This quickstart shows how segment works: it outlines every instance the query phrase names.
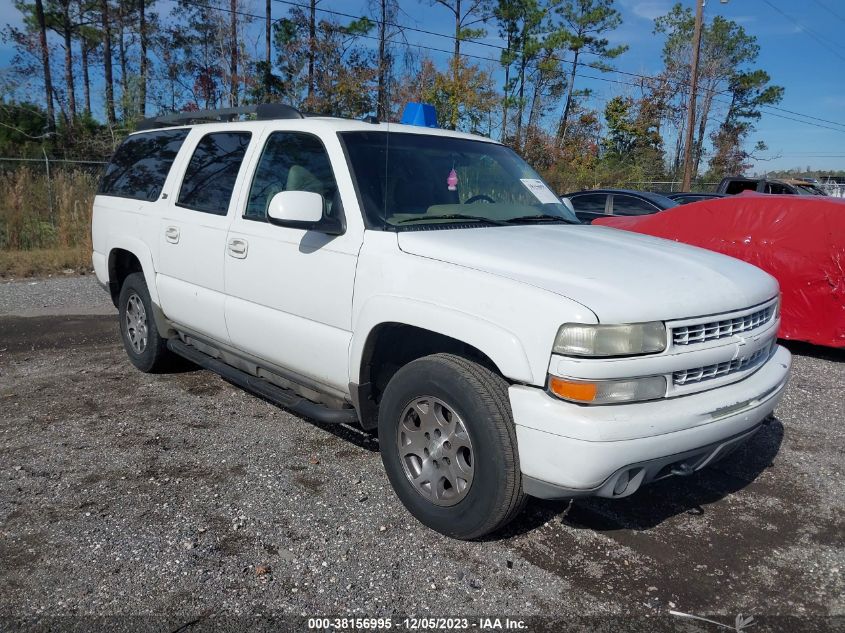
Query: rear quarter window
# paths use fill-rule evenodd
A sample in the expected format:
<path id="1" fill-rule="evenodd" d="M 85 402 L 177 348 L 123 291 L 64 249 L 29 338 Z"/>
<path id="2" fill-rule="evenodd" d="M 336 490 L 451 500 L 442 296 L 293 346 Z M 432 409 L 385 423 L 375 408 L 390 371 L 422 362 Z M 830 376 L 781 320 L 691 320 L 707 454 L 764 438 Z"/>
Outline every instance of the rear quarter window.
<path id="1" fill-rule="evenodd" d="M 98 194 L 154 202 L 159 196 L 174 160 L 189 132 L 188 128 L 181 128 L 135 134 L 131 135 L 118 147 L 106 169 L 100 183 Z"/>

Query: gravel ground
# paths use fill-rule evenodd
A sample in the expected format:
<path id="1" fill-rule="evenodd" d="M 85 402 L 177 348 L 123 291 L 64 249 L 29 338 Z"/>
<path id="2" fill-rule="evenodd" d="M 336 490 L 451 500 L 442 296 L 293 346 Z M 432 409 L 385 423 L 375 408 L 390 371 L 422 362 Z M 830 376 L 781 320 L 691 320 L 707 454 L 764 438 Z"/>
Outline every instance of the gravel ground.
<path id="1" fill-rule="evenodd" d="M 75 275 L 69 276 L 65 275 L 38 279 L 30 279 L 7 281 L 0 281 L 0 315 L 11 315 L 24 317 L 69 314 L 75 315 L 112 314 L 117 313 L 108 294 L 98 283 L 94 275 L 79 276 Z"/>
<path id="2" fill-rule="evenodd" d="M 757 619 L 752 631 L 845 630 L 845 522 L 842 511 L 845 355 L 796 345 L 793 379 L 775 420 L 729 459 L 694 477 L 661 481 L 624 500 L 578 500 L 574 504 L 533 501 L 508 531 L 473 544 L 450 540 L 421 526 L 400 506 L 383 473 L 375 437 L 350 428 L 319 426 L 242 391 L 205 370 L 146 376 L 131 367 L 120 344 L 113 306 L 91 277 L 0 284 L 0 377 L 0 629 L 52 630 L 79 627 L 97 630 L 119 625 L 141 630 L 245 629 L 307 630 L 305 616 L 428 617 L 468 616 L 471 629 L 484 630 L 480 616 L 523 618 L 530 630 L 720 630 L 714 625 L 672 616 L 670 609 L 734 625 L 738 613 Z M 31 316 L 39 311 L 64 315 L 58 328 L 55 316 Z"/>

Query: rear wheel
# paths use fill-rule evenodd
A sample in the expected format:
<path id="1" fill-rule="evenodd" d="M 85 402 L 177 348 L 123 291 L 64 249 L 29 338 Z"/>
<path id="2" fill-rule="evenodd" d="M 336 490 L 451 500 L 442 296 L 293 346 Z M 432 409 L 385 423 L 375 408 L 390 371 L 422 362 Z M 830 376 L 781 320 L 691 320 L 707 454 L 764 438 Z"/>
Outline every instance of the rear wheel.
<path id="1" fill-rule="evenodd" d="M 143 273 L 134 273 L 127 276 L 121 288 L 118 303 L 121 335 L 126 352 L 134 366 L 144 372 L 154 373 L 167 369 L 173 361 L 173 356 L 167 348 L 165 339 L 160 336 L 153 315 L 153 307 Z"/>
<path id="2" fill-rule="evenodd" d="M 409 363 L 394 375 L 384 392 L 379 411 L 379 441 L 382 458 L 389 480 L 400 499 L 410 512 L 424 524 L 448 536 L 464 539 L 479 538 L 504 526 L 521 510 L 524 501 L 515 432 L 508 398 L 506 381 L 499 375 L 472 361 L 451 354 L 435 354 Z"/>

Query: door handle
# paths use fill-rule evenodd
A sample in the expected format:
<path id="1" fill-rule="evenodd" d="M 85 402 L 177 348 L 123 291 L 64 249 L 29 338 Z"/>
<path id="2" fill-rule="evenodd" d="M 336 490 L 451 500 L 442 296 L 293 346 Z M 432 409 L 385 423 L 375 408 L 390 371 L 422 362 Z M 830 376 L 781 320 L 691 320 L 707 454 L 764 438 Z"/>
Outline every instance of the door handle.
<path id="1" fill-rule="evenodd" d="M 248 245 L 247 241 L 239 238 L 234 238 L 228 241 L 227 249 L 230 256 L 241 259 L 246 258 L 248 249 Z"/>
<path id="2" fill-rule="evenodd" d="M 168 226 L 165 231 L 165 237 L 168 242 L 175 244 L 179 242 L 180 236 L 180 231 L 178 227 L 174 226 Z"/>

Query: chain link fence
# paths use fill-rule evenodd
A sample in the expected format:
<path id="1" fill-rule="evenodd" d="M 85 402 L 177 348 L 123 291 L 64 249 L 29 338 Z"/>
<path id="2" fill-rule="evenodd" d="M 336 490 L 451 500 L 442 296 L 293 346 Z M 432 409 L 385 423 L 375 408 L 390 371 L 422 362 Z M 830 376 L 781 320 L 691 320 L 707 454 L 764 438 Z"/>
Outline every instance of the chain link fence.
<path id="1" fill-rule="evenodd" d="M 624 188 L 657 193 L 671 193 L 685 191 L 682 187 L 682 181 L 642 181 L 638 182 L 630 182 L 622 183 L 620 188 Z M 693 182 L 689 190 L 695 192 L 709 193 L 715 192 L 719 184 L 718 182 Z"/>
<path id="2" fill-rule="evenodd" d="M 90 242 L 90 215 L 97 184 L 107 162 L 101 160 L 63 159 L 44 156 L 27 158 L 13 157 L 0 157 L 0 250 L 20 250 L 76 247 Z M 613 185 L 617 187 L 660 193 L 671 193 L 683 190 L 681 181 L 635 181 Z M 845 183 L 833 178 L 827 178 L 817 183 L 830 197 L 845 198 Z M 701 192 L 714 192 L 719 184 L 715 182 L 694 182 L 690 190 Z"/>
<path id="3" fill-rule="evenodd" d="M 83 247 L 90 243 L 90 221 L 93 199 L 105 162 L 101 161 L 45 158 L 14 158 L 0 157 L 0 249 L 8 251 Z"/>

